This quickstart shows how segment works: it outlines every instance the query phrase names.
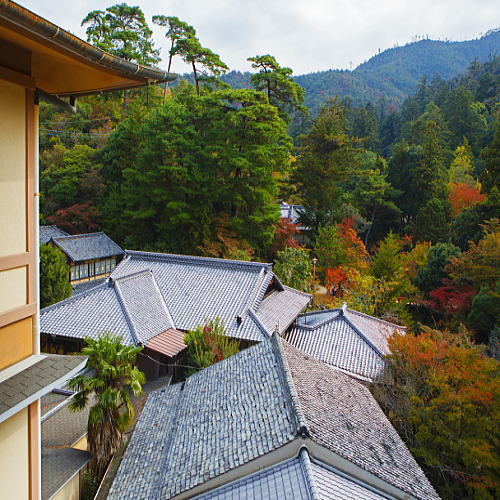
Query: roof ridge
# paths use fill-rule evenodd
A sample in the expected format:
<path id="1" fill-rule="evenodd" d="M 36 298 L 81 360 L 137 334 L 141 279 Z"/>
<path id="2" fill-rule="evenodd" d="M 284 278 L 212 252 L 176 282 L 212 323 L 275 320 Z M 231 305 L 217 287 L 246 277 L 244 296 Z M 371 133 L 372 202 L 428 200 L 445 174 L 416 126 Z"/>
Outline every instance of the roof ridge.
<path id="1" fill-rule="evenodd" d="M 120 288 L 119 283 L 116 283 L 117 286 L 113 286 L 121 309 L 124 315 L 127 324 L 130 330 L 132 338 L 133 338 L 136 344 L 142 345 L 143 343 L 138 334 L 133 324 L 123 296 Z"/>
<path id="2" fill-rule="evenodd" d="M 102 283 L 79 293 L 74 294 L 70 297 L 63 300 L 47 306 L 39 312 L 44 313 L 47 311 L 55 309 L 60 306 L 65 305 L 73 301 L 73 300 L 81 298 L 82 296 L 90 294 L 102 289 L 107 288 L 108 286 L 107 280 Z"/>
<path id="3" fill-rule="evenodd" d="M 373 349 L 374 349 L 377 354 L 383 358 L 385 357 L 385 355 L 367 336 L 349 319 L 346 315 L 342 315 L 342 317 L 357 334 Z"/>
<path id="4" fill-rule="evenodd" d="M 399 329 L 407 329 L 407 327 L 402 325 L 399 325 L 395 323 L 384 320 L 380 318 L 363 313 L 347 307 L 347 312 L 350 313 L 360 316 L 365 317 L 378 322 L 397 327 Z"/>
<path id="5" fill-rule="evenodd" d="M 344 317 L 337 313 L 337 315 L 329 317 L 322 321 L 313 325 L 302 324 L 295 322 L 295 327 L 300 328 L 307 330 L 314 330 L 327 324 L 340 319 Z M 304 317 L 316 314 L 328 312 L 330 311 L 339 313 L 338 309 L 333 309 L 329 310 L 322 310 L 301 314 L 297 317 Z"/>
<path id="6" fill-rule="evenodd" d="M 320 494 L 316 484 L 316 480 L 311 466 L 311 462 L 307 448 L 303 447 L 300 451 L 299 457 L 301 465 L 306 475 L 309 480 L 310 490 L 312 500 L 321 500 Z"/>
<path id="7" fill-rule="evenodd" d="M 272 264 L 268 263 L 227 259 L 199 256 L 176 254 L 156 252 L 151 252 L 130 250 L 126 249 L 124 254 L 127 256 L 133 256 L 149 258 L 156 257 L 164 260 L 168 259 L 202 263 L 211 264 L 239 265 L 245 267 L 264 267 L 272 271 Z"/>
<path id="8" fill-rule="evenodd" d="M 265 327 L 262 322 L 258 317 L 256 313 L 251 309 L 248 309 L 248 314 L 251 318 L 256 324 L 263 333 L 269 337 L 273 335 L 273 332 L 269 332 Z"/>
<path id="9" fill-rule="evenodd" d="M 274 352 L 278 361 L 281 365 L 282 370 L 280 370 L 284 383 L 288 390 L 288 394 L 297 422 L 296 436 L 309 437 L 310 433 L 306 420 L 301 408 L 297 392 L 295 388 L 291 373 L 282 344 L 281 338 L 275 333 L 272 334 L 271 340 Z"/>
<path id="10" fill-rule="evenodd" d="M 61 236 L 53 239 L 57 240 L 62 239 L 67 239 L 80 238 L 94 236 L 99 235 L 103 235 L 107 236 L 105 232 L 99 231 L 101 232 L 84 233 L 72 235 L 69 234 L 65 236 Z"/>
<path id="11" fill-rule="evenodd" d="M 119 281 L 124 281 L 143 275 L 149 274 L 153 275 L 152 271 L 150 268 L 146 268 L 141 270 L 132 272 L 121 276 L 115 277 L 111 275 L 108 276 L 109 283 L 111 284 L 115 283 Z"/>

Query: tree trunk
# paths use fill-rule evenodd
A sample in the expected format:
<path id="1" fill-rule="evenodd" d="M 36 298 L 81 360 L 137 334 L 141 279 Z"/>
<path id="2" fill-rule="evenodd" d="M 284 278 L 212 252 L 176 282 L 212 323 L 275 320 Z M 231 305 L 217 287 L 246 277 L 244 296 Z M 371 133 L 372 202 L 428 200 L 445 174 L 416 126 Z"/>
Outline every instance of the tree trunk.
<path id="1" fill-rule="evenodd" d="M 173 57 L 171 53 L 169 56 L 168 70 L 167 68 L 168 73 L 170 73 L 172 62 Z M 169 86 L 168 82 L 165 82 L 164 94 L 164 98 L 166 98 L 168 92 Z M 174 44 L 173 40 L 171 46 L 171 52 Z"/>
<path id="2" fill-rule="evenodd" d="M 116 427 L 115 420 L 112 413 L 108 411 L 98 426 L 89 426 L 88 431 L 88 435 L 89 451 L 91 455 L 90 467 L 94 472 L 100 482 L 112 457 L 120 445 L 122 437 L 120 430 Z"/>
<path id="3" fill-rule="evenodd" d="M 195 81 L 197 93 L 198 97 L 200 95 L 200 91 L 199 86 L 198 77 L 194 61 L 192 61 L 192 64 Z"/>

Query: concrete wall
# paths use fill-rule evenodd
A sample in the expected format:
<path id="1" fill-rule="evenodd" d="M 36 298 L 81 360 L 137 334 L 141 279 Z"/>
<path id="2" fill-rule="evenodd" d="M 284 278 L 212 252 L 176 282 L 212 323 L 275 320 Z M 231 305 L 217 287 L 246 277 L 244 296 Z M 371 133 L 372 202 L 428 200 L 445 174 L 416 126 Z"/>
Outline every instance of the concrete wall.
<path id="1" fill-rule="evenodd" d="M 29 472 L 28 409 L 24 409 L 0 424 L 0 496 L 2 499 L 17 500 L 24 500 L 29 498 L 29 492 L 30 476 Z"/>
<path id="2" fill-rule="evenodd" d="M 2 125 L 0 137 L 0 256 L 12 255 L 26 251 L 27 242 L 26 235 L 26 117 L 26 104 L 25 89 L 21 86 L 0 80 L 0 121 Z"/>

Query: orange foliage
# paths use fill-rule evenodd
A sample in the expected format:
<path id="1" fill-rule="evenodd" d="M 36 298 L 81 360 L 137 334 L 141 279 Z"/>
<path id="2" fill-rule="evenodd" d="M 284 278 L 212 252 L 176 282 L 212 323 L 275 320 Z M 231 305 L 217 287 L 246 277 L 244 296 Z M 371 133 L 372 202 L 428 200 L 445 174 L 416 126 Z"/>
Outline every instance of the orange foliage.
<path id="1" fill-rule="evenodd" d="M 450 187 L 449 198 L 449 202 L 451 206 L 453 216 L 457 215 L 465 209 L 470 207 L 475 204 L 484 201 L 486 197 L 477 187 L 461 182 L 452 183 Z"/>
<path id="2" fill-rule="evenodd" d="M 391 419 L 431 477 L 442 487 L 440 493 L 449 498 L 493 498 L 492 494 L 500 486 L 497 473 L 500 462 L 495 449 L 498 435 L 500 384 L 498 374 L 499 362 L 483 355 L 478 347 L 473 345 L 467 332 L 454 333 L 425 328 L 421 334 L 416 336 L 410 333 L 404 335 L 394 334 L 388 341 L 392 354 L 389 358 L 396 391 L 379 394 L 380 403 L 389 411 Z"/>

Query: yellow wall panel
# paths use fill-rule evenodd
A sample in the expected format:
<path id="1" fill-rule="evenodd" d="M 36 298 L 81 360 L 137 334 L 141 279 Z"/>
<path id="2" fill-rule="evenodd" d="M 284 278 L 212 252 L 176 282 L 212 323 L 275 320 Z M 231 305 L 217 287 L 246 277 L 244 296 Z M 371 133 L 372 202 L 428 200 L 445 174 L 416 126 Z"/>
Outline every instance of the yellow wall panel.
<path id="1" fill-rule="evenodd" d="M 25 408 L 5 421 L 0 424 L 0 498 L 4 499 L 21 500 L 27 500 L 29 496 L 29 466 L 28 421 L 28 410 Z"/>
<path id="2" fill-rule="evenodd" d="M 26 102 L 25 91 L 23 87 L 0 80 L 0 256 L 19 254 L 26 251 L 26 114 Z"/>
<path id="3" fill-rule="evenodd" d="M 6 326 L 0 329 L 0 370 L 5 368 L 31 355 L 33 350 L 33 345 L 32 318 L 27 318 Z"/>
<path id="4" fill-rule="evenodd" d="M 18 268 L 11 269 L 4 271 L 0 271 L 0 313 L 2 313 L 21 306 L 27 304 L 27 267 L 20 267 Z"/>

